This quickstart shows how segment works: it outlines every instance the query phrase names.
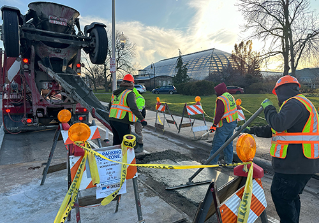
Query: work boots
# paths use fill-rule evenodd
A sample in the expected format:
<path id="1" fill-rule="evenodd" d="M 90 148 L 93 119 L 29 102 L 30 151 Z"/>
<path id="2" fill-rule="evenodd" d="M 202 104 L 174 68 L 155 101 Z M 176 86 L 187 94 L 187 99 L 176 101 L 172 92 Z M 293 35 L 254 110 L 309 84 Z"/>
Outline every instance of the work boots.
<path id="1" fill-rule="evenodd" d="M 143 144 L 141 144 L 137 143 L 137 145 L 134 149 L 135 153 L 139 153 L 143 152 Z"/>

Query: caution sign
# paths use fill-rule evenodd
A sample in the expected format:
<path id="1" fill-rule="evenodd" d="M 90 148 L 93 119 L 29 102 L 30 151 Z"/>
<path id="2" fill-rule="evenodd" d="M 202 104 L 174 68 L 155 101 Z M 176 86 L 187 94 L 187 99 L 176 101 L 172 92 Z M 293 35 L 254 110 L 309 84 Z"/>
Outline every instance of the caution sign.
<path id="1" fill-rule="evenodd" d="M 108 196 L 109 191 L 115 191 L 115 184 L 119 189 L 120 175 L 122 156 L 122 151 L 118 145 L 119 149 L 107 150 L 107 147 L 98 149 L 102 151 L 95 151 L 110 160 L 103 159 L 99 157 L 95 156 L 98 172 L 100 179 L 100 184 L 94 185 L 92 181 L 92 177 L 90 173 L 89 165 L 86 165 L 80 186 L 79 190 L 83 190 L 97 186 L 97 199 L 102 198 L 102 194 Z M 71 178 L 73 180 L 75 176 L 83 157 L 77 156 L 70 156 Z M 132 164 L 136 164 L 134 149 L 127 149 L 127 163 Z M 127 166 L 127 174 L 126 179 L 132 179 L 137 173 L 137 168 L 134 166 Z M 124 189 L 119 192 L 121 194 L 126 192 L 126 180 L 122 188 Z M 111 162 L 116 161 L 118 162 Z"/>

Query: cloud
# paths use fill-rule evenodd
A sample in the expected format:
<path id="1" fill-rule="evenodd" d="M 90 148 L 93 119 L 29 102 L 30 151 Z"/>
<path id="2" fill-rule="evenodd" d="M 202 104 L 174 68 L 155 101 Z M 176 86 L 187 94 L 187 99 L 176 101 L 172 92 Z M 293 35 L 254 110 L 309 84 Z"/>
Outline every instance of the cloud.
<path id="1" fill-rule="evenodd" d="M 196 3 L 190 2 L 190 7 L 195 7 L 197 11 L 193 19 L 191 24 L 187 24 L 189 28 L 185 31 L 177 29 L 166 29 L 161 27 L 151 26 L 147 26 L 138 21 L 122 22 L 116 22 L 116 30 L 123 32 L 130 40 L 132 42 L 136 44 L 136 56 L 134 62 L 136 67 L 144 68 L 153 62 L 156 62 L 162 59 L 178 56 L 179 48 L 183 54 L 186 54 L 211 48 L 216 48 L 230 53 L 237 38 L 237 34 L 231 26 L 235 25 L 230 21 L 227 26 L 221 25 L 221 13 L 219 10 L 223 11 L 226 6 L 222 0 L 218 0 L 218 8 L 213 3 L 217 1 L 198 0 Z M 97 17 L 81 17 L 81 24 L 89 24 L 94 21 L 105 23 L 111 32 L 111 22 Z"/>

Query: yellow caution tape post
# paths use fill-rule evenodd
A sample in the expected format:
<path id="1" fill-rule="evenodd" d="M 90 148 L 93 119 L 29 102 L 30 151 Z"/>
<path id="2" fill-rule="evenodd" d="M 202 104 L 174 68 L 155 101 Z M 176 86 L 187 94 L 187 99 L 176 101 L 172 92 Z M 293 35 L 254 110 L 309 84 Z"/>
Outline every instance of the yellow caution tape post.
<path id="1" fill-rule="evenodd" d="M 237 223 L 247 223 L 249 215 L 251 203 L 252 194 L 253 186 L 253 163 L 251 163 L 251 164 L 247 178 L 243 195 L 239 206 L 238 211 Z"/>

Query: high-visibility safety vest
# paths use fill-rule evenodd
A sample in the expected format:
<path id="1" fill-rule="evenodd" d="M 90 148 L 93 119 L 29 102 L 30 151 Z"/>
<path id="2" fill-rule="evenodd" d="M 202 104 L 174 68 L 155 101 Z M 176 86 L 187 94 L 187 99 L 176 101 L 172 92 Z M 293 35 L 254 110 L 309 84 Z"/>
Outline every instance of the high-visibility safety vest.
<path id="1" fill-rule="evenodd" d="M 139 110 L 140 111 L 142 111 L 145 107 L 145 100 L 143 96 L 140 95 L 136 97 L 136 103 Z"/>
<path id="2" fill-rule="evenodd" d="M 285 158 L 287 154 L 287 149 L 289 144 L 302 144 L 304 156 L 310 159 L 315 159 L 319 158 L 319 129 L 318 124 L 319 120 L 318 118 L 318 114 L 315 108 L 311 102 L 306 97 L 300 94 L 291 98 L 290 98 L 283 103 L 280 110 L 285 103 L 291 99 L 296 99 L 302 103 L 310 113 L 309 117 L 304 127 L 302 132 L 292 133 L 288 133 L 287 130 L 279 133 L 273 130 L 274 133 L 272 137 L 272 144 L 270 150 L 271 156 L 279 158 Z"/>
<path id="3" fill-rule="evenodd" d="M 223 119 L 226 119 L 228 123 L 232 122 L 238 119 L 237 107 L 233 96 L 227 92 L 226 92 L 221 95 L 222 96 L 217 97 L 216 101 L 215 110 L 215 114 L 216 116 L 217 101 L 218 99 L 222 101 L 224 105 L 224 114 L 221 119 L 217 126 L 217 127 L 221 127 L 223 124 Z"/>
<path id="4" fill-rule="evenodd" d="M 128 112 L 130 122 L 135 122 L 137 121 L 137 117 L 133 114 L 129 107 L 128 107 L 126 99 L 127 99 L 127 95 L 133 90 L 124 90 L 120 95 L 116 96 L 112 95 L 112 99 L 111 102 L 112 104 L 110 110 L 109 117 L 115 118 L 118 119 L 123 119 Z"/>

